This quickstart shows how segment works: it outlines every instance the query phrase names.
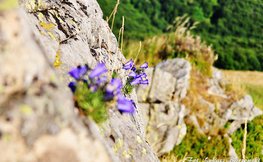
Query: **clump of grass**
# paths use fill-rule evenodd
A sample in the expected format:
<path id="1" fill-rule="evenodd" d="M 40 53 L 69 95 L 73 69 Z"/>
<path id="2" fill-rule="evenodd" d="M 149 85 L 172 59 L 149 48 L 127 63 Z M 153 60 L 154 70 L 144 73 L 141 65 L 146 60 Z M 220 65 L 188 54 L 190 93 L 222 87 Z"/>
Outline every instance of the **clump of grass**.
<path id="1" fill-rule="evenodd" d="M 159 159 L 162 161 L 160 162 L 184 162 L 186 158 L 187 154 L 186 152 L 185 156 L 181 159 L 178 159 L 178 154 L 177 156 L 174 154 L 170 152 L 169 153 L 161 157 L 163 158 Z"/>
<path id="2" fill-rule="evenodd" d="M 91 70 L 88 65 L 82 66 L 84 67 L 79 66 L 76 68 L 72 68 L 68 73 L 76 80 L 69 83 L 69 87 L 73 93 L 74 97 L 75 105 L 79 111 L 79 115 L 85 115 L 92 118 L 97 124 L 99 124 L 107 120 L 107 108 L 110 104 L 116 107 L 120 112 L 127 113 L 134 113 L 135 109 L 134 108 L 133 101 L 126 99 L 124 95 L 121 92 L 123 85 L 121 80 L 117 71 L 113 71 L 112 76 L 110 83 L 105 75 L 105 73 L 109 72 L 104 63 L 100 63 L 90 72 L 89 77 L 85 77 L 86 73 Z"/>
<path id="3" fill-rule="evenodd" d="M 246 94 L 247 94 L 247 90 L 246 88 L 241 82 L 240 78 L 236 76 L 232 75 L 225 75 L 225 80 L 227 81 L 227 85 L 223 86 L 222 84 L 222 87 L 225 91 L 226 94 L 231 97 L 232 101 L 235 101 L 241 98 Z"/>
<path id="4" fill-rule="evenodd" d="M 198 69 L 200 68 L 195 65 L 193 65 L 191 72 L 191 78 L 189 79 L 190 85 L 189 90 L 188 88 L 187 96 L 180 102 L 186 106 L 186 108 L 190 109 L 191 113 L 198 113 L 201 121 L 203 117 L 204 119 L 204 115 L 207 110 L 208 107 L 204 107 L 204 105 L 200 104 L 200 97 L 207 101 L 216 105 L 224 99 L 225 98 L 223 98 L 219 96 L 208 94 L 207 91 L 209 87 L 207 77 L 207 75 L 203 72 Z"/>
<path id="5" fill-rule="evenodd" d="M 222 71 L 224 74 L 226 79 L 229 81 L 230 85 L 226 87 L 225 87 L 227 92 L 231 91 L 235 91 L 235 93 L 237 93 L 235 98 L 238 99 L 242 97 L 247 93 L 251 95 L 253 99 L 254 104 L 263 110 L 263 99 L 262 101 L 263 95 L 263 84 L 262 82 L 263 78 L 263 74 L 262 72 L 250 71 L 238 71 L 226 70 L 222 70 Z"/>
<path id="6" fill-rule="evenodd" d="M 246 84 L 243 84 L 245 87 L 248 93 L 252 96 L 254 104 L 263 110 L 263 85 Z"/>
<path id="7" fill-rule="evenodd" d="M 76 105 L 79 109 L 81 114 L 88 116 L 89 116 L 98 124 L 103 122 L 107 120 L 106 111 L 107 113 L 107 102 L 102 102 L 104 97 L 104 92 L 100 89 L 94 92 L 91 92 L 87 83 L 83 82 L 81 82 L 77 87 L 75 92 L 74 97 L 75 100 L 77 105 Z"/>
<path id="8" fill-rule="evenodd" d="M 164 155 L 159 158 L 164 159 L 169 159 L 171 155 L 172 156 L 177 158 L 175 159 L 181 159 L 185 158 L 186 153 L 188 158 L 189 157 L 193 157 L 193 159 L 205 160 L 207 156 L 209 159 L 213 159 L 214 157 L 218 159 L 225 159 L 229 157 L 228 153 L 229 149 L 229 148 L 225 146 L 229 146 L 229 142 L 227 138 L 225 137 L 223 132 L 219 132 L 219 136 L 210 137 L 207 135 L 200 134 L 193 124 L 188 124 L 187 128 L 187 132 L 188 132 L 181 143 L 173 149 L 173 155 L 172 153 Z"/>
<path id="9" fill-rule="evenodd" d="M 131 77 L 129 77 L 128 79 L 127 77 L 126 84 L 122 87 L 122 91 L 125 95 L 126 94 L 130 95 L 133 90 L 135 87 L 135 85 L 131 85 L 130 83 L 135 79 Z"/>
<path id="10" fill-rule="evenodd" d="M 201 42 L 201 37 L 192 35 L 190 31 L 195 28 L 196 22 L 190 28 L 189 23 L 190 18 L 186 18 L 186 15 L 175 19 L 174 24 L 169 27 L 170 33 L 157 36 L 153 37 L 154 38 L 149 38 L 142 42 L 142 47 L 140 57 L 138 57 L 138 62 L 140 63 L 145 60 L 152 66 L 156 65 L 158 63 L 163 60 L 170 58 L 180 57 L 185 58 L 190 60 L 198 66 L 200 66 L 200 70 L 210 75 L 211 71 L 211 67 L 216 59 L 214 56 L 214 52 L 211 48 L 211 46 L 207 46 L 205 42 Z M 124 52 L 128 58 L 133 58 L 136 56 L 136 52 L 139 46 L 139 42 L 133 41 L 127 41 L 124 45 Z"/>
<path id="11" fill-rule="evenodd" d="M 252 159 L 256 158 L 256 157 L 261 159 L 262 162 L 263 158 L 262 152 L 263 140 L 263 131 L 262 127 L 263 117 L 262 115 L 257 117 L 251 121 L 248 121 L 247 125 L 246 148 L 246 152 L 245 157 L 248 159 Z M 241 151 L 243 144 L 244 131 L 244 125 L 242 125 L 242 128 L 237 131 L 231 136 L 232 140 L 232 144 L 235 149 L 238 156 L 240 159 L 242 154 Z"/>

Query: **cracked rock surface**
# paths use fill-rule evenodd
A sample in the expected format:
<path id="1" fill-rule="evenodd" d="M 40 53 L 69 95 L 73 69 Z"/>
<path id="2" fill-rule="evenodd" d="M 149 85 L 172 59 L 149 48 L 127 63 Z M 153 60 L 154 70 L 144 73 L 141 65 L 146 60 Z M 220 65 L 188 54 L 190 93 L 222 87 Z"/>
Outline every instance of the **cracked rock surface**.
<path id="1" fill-rule="evenodd" d="M 146 141 L 140 110 L 135 92 L 126 97 L 134 100 L 136 111 L 133 115 L 122 114 L 114 107 L 109 108 L 109 120 L 98 127 L 91 119 L 78 117 L 74 111 L 73 96 L 66 84 L 71 80 L 67 73 L 72 66 L 88 64 L 92 69 L 100 62 L 104 62 L 110 71 L 121 68 L 126 59 L 118 48 L 117 40 L 102 17 L 102 12 L 96 0 L 57 0 L 53 1 L 43 0 L 38 1 L 32 0 L 19 0 L 20 6 L 7 11 L 0 11 L 0 65 L 1 69 L 0 74 L 0 146 L 1 150 L 0 155 L 2 161 L 44 161 L 54 162 L 61 161 L 92 162 L 96 161 L 111 162 L 125 161 L 129 162 L 136 161 L 160 161 Z M 123 81 L 127 75 L 124 71 L 120 71 Z"/>
<path id="2" fill-rule="evenodd" d="M 223 128 L 227 123 L 231 123 L 227 131 L 226 137 L 229 139 L 230 146 L 229 155 L 236 158 L 237 156 L 233 147 L 231 144 L 231 139 L 229 136 L 239 129 L 241 125 L 245 123 L 245 119 L 250 120 L 254 119 L 257 115 L 262 115 L 262 111 L 254 105 L 251 95 L 246 95 L 242 98 L 236 101 L 232 102 L 228 100 L 230 96 L 226 95 L 224 90 L 221 86 L 226 86 L 227 84 L 223 77 L 223 73 L 219 70 L 213 67 L 212 76 L 211 78 L 207 78 L 207 89 L 206 93 L 220 98 L 220 102 L 212 103 L 206 100 L 201 95 L 196 94 L 197 105 L 202 108 L 198 110 L 193 110 L 193 107 L 186 107 L 180 101 L 186 97 L 189 84 L 191 65 L 187 60 L 179 58 L 174 59 L 166 60 L 151 68 L 145 70 L 149 80 L 149 86 L 139 85 L 136 90 L 138 97 L 139 104 L 142 109 L 142 113 L 144 122 L 144 127 L 146 131 L 146 139 L 151 145 L 158 156 L 162 155 L 171 151 L 175 146 L 180 144 L 187 131 L 185 122 L 194 124 L 199 132 L 203 134 L 208 134 L 212 136 L 216 136 L 221 128 Z"/>

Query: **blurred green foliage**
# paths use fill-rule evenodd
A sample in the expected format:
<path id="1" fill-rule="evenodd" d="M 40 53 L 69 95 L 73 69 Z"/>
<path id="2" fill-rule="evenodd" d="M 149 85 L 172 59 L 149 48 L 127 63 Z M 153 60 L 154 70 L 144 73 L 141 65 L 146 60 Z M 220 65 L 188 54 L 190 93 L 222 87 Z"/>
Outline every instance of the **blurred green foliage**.
<path id="1" fill-rule="evenodd" d="M 130 83 L 135 79 L 132 77 L 128 77 L 126 81 L 126 83 L 122 88 L 122 92 L 125 94 L 131 95 L 132 92 L 135 86 L 136 85 L 131 85 Z"/>
<path id="2" fill-rule="evenodd" d="M 247 123 L 247 127 L 246 152 L 245 157 L 248 159 L 260 158 L 261 162 L 263 159 L 262 149 L 263 141 L 263 134 L 262 127 L 263 117 L 262 115 L 255 118 Z M 237 155 L 238 153 L 239 158 L 241 158 L 241 151 L 243 144 L 244 127 L 244 125 L 242 126 L 243 128 L 241 129 L 240 129 L 231 136 L 232 140 L 233 147 L 235 148 Z"/>
<path id="3" fill-rule="evenodd" d="M 199 25 L 193 30 L 194 34 L 200 35 L 204 41 L 213 45 L 213 49 L 215 49 L 215 53 L 219 55 L 218 61 L 214 62 L 216 67 L 225 69 L 242 70 L 263 70 L 263 47 L 263 21 L 262 17 L 263 13 L 263 3 L 259 0 L 176 0 L 120 0 L 114 24 L 113 32 L 117 37 L 122 24 L 122 16 L 125 16 L 125 29 L 124 40 L 133 39 L 141 40 L 147 37 L 160 34 L 166 31 L 168 24 L 172 24 L 174 20 L 177 16 L 181 16 L 187 13 L 191 18 L 191 23 L 199 21 Z M 99 3 L 104 13 L 104 18 L 110 15 L 118 1 L 106 0 L 98 0 Z"/>
<path id="4" fill-rule="evenodd" d="M 81 81 L 77 87 L 75 94 L 74 92 L 74 97 L 77 105 L 76 106 L 80 108 L 84 113 L 86 115 L 90 117 L 98 124 L 99 124 L 107 120 L 107 102 L 104 101 L 104 93 L 102 89 L 103 88 L 98 88 L 95 92 L 91 92 L 91 91 L 88 87 L 87 83 Z"/>
<path id="5" fill-rule="evenodd" d="M 245 86 L 249 94 L 252 96 L 254 104 L 258 107 L 262 109 L 263 111 L 263 99 L 262 101 L 263 95 L 263 85 L 246 84 L 245 84 Z"/>
<path id="6" fill-rule="evenodd" d="M 187 127 L 187 134 L 179 145 L 174 147 L 173 151 L 178 157 L 178 159 L 182 159 L 186 154 L 187 152 L 187 157 L 193 157 L 193 159 L 205 160 L 208 157 L 210 160 L 214 158 L 221 159 L 225 159 L 229 157 L 228 153 L 229 149 L 229 148 L 225 146 L 229 146 L 229 142 L 227 138 L 225 137 L 223 132 L 220 132 L 220 134 L 216 136 L 212 137 L 210 137 L 207 135 L 199 133 L 197 129 L 194 125 L 190 124 Z M 166 156 L 168 155 L 163 155 Z"/>

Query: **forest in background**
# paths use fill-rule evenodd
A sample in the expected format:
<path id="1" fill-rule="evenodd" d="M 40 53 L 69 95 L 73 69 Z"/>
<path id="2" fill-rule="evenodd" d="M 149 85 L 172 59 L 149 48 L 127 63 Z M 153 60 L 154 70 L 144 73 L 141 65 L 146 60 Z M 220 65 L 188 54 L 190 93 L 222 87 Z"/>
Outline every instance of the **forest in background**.
<path id="1" fill-rule="evenodd" d="M 120 0 L 120 1 L 114 21 L 114 26 L 113 31 L 117 38 L 122 24 L 122 16 L 125 16 L 124 39 L 125 41 L 134 40 L 144 40 L 145 38 L 170 32 L 166 30 L 169 25 L 172 24 L 176 17 L 181 16 L 185 14 L 189 14 L 191 24 L 198 21 L 199 23 L 192 31 L 193 34 L 201 36 L 202 40 L 212 45 L 212 47 L 219 56 L 214 65 L 219 68 L 237 70 L 252 70 L 263 71 L 263 21 L 262 17 L 263 13 L 263 2 L 259 0 L 192 0 Z M 105 20 L 111 14 L 117 2 L 113 0 L 97 0 L 103 11 Z M 112 24 L 110 20 L 108 24 Z"/>

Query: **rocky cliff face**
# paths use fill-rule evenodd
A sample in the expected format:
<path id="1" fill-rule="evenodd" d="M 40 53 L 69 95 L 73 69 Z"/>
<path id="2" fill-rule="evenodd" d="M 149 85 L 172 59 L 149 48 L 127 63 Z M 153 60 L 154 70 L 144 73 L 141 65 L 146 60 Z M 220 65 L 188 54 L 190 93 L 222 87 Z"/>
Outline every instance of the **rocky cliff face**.
<path id="1" fill-rule="evenodd" d="M 122 114 L 113 106 L 108 109 L 109 120 L 99 126 L 90 119 L 78 116 L 74 111 L 73 97 L 67 85 L 70 79 L 67 73 L 70 67 L 87 63 L 90 67 L 94 68 L 98 62 L 104 62 L 109 71 L 120 69 L 125 61 L 124 56 L 118 48 L 117 40 L 102 17 L 102 12 L 96 0 L 58 0 L 54 1 L 42 0 L 38 1 L 32 0 L 19 0 L 20 5 L 14 0 L 8 0 L 1 3 L 8 7 L 4 10 L 0 10 L 0 137 L 1 161 L 72 161 L 81 162 L 92 161 L 114 162 L 123 161 L 132 162 L 159 161 L 157 155 L 161 155 L 172 150 L 174 146 L 179 144 L 186 133 L 185 118 L 194 124 L 202 134 L 212 130 L 214 122 L 221 128 L 228 121 L 232 122 L 228 130 L 228 134 L 232 133 L 243 123 L 245 118 L 250 120 L 263 112 L 253 105 L 252 98 L 248 95 L 237 101 L 225 105 L 220 102 L 223 111 L 219 114 L 215 112 L 215 105 L 207 101 L 200 96 L 199 103 L 207 108 L 205 115 L 207 119 L 202 126 L 197 122 L 198 115 L 193 114 L 180 102 L 187 96 L 191 67 L 190 63 L 183 59 L 166 60 L 155 67 L 146 69 L 150 86 L 139 86 L 130 96 L 126 96 L 134 101 L 136 109 L 134 115 Z M 218 83 L 226 85 L 219 70 L 214 69 L 212 78 L 208 80 L 209 86 L 207 93 L 224 98 L 228 97 Z M 128 75 L 125 71 L 120 70 L 120 75 L 124 83 Z M 18 4 L 14 6 L 7 6 L 11 4 Z M 231 155 L 235 157 L 233 149 Z"/>
<path id="2" fill-rule="evenodd" d="M 0 134 L 1 160 L 6 161 L 101 161 L 160 161 L 145 140 L 145 135 L 140 110 L 135 92 L 128 96 L 134 100 L 136 107 L 136 112 L 132 115 L 122 114 L 114 107 L 109 108 L 108 112 L 109 120 L 100 126 L 96 125 L 92 120 L 78 117 L 74 111 L 74 106 L 71 92 L 67 87 L 69 79 L 67 72 L 70 67 L 87 63 L 93 68 L 99 62 L 104 62 L 110 71 L 121 67 L 126 60 L 119 50 L 117 40 L 102 17 L 102 12 L 96 0 L 41 1 L 27 0 L 20 0 L 20 5 L 8 10 L 1 10 L 0 29 L 0 65 L 2 69 L 0 73 Z M 121 71 L 121 77 L 125 80 L 126 73 Z"/>
<path id="3" fill-rule="evenodd" d="M 223 73 L 217 69 L 213 67 L 212 77 L 207 79 L 206 83 L 207 89 L 205 93 L 219 98 L 217 105 L 213 104 L 206 100 L 201 96 L 195 96 L 198 102 L 196 103 L 206 112 L 196 112 L 192 111 L 192 107 L 186 107 L 181 101 L 187 97 L 187 91 L 189 87 L 190 72 L 192 68 L 190 63 L 184 59 L 170 59 L 162 62 L 152 68 L 147 69 L 145 72 L 149 78 L 149 86 L 145 87 L 140 85 L 137 89 L 138 100 L 142 111 L 146 133 L 146 139 L 151 145 L 158 156 L 171 151 L 175 146 L 180 144 L 187 131 L 185 122 L 191 123 L 196 126 L 200 133 L 214 135 L 229 122 L 230 125 L 225 136 L 229 139 L 230 144 L 232 140 L 229 136 L 232 134 L 245 123 L 245 120 L 251 120 L 257 116 L 262 115 L 263 113 L 260 109 L 255 106 L 250 95 L 246 95 L 242 98 L 236 101 L 232 102 L 229 101 L 230 96 L 226 95 L 220 84 L 225 85 L 227 84 L 223 77 Z M 237 158 L 234 148 L 230 145 L 230 147 L 229 155 L 233 157 Z M 200 119 L 204 122 L 200 123 Z"/>

